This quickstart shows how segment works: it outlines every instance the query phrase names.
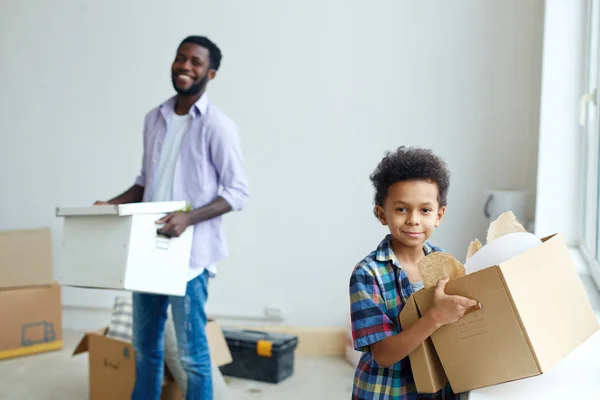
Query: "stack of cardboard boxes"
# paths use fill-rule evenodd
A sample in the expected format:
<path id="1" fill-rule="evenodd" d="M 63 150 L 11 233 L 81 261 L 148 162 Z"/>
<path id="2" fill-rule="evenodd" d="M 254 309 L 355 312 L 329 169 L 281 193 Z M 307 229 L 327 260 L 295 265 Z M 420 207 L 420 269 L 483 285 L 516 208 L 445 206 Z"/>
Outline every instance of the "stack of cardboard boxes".
<path id="1" fill-rule="evenodd" d="M 63 349 L 61 297 L 60 287 L 53 279 L 52 244 L 50 229 L 35 229 L 0 231 L 0 321 L 2 328 L 0 332 L 0 360 L 56 350 Z"/>

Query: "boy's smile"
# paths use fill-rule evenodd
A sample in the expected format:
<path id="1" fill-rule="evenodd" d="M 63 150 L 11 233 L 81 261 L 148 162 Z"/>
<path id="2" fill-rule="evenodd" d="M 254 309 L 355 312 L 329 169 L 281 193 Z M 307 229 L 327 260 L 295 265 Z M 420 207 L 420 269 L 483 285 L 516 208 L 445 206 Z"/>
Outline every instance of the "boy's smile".
<path id="1" fill-rule="evenodd" d="M 406 247 L 413 248 L 421 246 L 432 234 L 435 228 L 439 225 L 445 211 L 445 207 L 440 207 L 438 199 L 438 188 L 435 183 L 424 180 L 411 180 L 409 181 L 399 181 L 389 187 L 383 206 L 377 206 L 377 214 L 382 224 L 388 226 L 394 242 L 394 247 Z"/>

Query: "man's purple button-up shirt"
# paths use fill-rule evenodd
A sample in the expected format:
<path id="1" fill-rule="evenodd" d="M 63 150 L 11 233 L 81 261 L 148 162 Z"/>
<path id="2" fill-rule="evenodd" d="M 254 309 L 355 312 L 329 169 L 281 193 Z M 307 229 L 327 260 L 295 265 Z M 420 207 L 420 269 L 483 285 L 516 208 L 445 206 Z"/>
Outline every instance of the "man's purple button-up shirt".
<path id="1" fill-rule="evenodd" d="M 242 156 L 237 128 L 234 122 L 208 100 L 206 93 L 194 104 L 190 111 L 192 118 L 190 129 L 183 139 L 173 179 L 173 201 L 186 201 L 196 208 L 206 205 L 219 196 L 225 199 L 235 212 L 241 210 L 248 199 L 248 185 Z M 167 124 L 174 109 L 176 98 L 173 97 L 149 112 L 145 117 L 143 133 L 143 158 L 141 172 L 135 183 L 145 188 L 143 201 L 151 201 L 153 181 L 167 130 Z M 222 216 L 195 224 L 190 265 L 204 267 L 228 257 L 228 248 L 222 226 Z"/>

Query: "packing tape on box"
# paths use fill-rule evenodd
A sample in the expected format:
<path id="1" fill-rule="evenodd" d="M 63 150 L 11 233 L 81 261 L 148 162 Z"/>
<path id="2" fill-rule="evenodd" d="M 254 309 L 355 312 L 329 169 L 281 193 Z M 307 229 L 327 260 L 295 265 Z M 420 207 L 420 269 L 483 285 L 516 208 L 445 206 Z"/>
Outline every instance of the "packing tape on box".
<path id="1" fill-rule="evenodd" d="M 21 347 L 2 351 L 0 351 L 0 360 L 18 357 L 61 349 L 63 348 L 63 341 L 61 340 L 51 342 L 38 344 L 25 347 Z"/>
<path id="2" fill-rule="evenodd" d="M 265 340 L 258 340 L 257 343 L 257 353 L 259 356 L 266 357 L 272 357 L 272 348 L 273 344 L 271 341 Z"/>

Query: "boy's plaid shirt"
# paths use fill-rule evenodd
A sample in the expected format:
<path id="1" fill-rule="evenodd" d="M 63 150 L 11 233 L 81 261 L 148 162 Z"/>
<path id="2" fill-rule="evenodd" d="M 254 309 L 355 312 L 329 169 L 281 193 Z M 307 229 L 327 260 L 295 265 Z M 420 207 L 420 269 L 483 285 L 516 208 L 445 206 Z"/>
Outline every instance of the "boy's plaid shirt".
<path id="1" fill-rule="evenodd" d="M 444 390 L 433 395 L 417 394 L 408 356 L 388 368 L 379 366 L 370 352 L 370 345 L 401 332 L 399 315 L 405 303 L 413 292 L 411 284 L 405 272 L 400 266 L 391 246 L 391 235 L 388 234 L 375 250 L 361 261 L 355 268 L 350 278 L 350 290 L 352 333 L 355 349 L 363 352 L 355 373 L 352 400 L 393 400 L 442 399 L 459 399 L 458 395 L 453 394 L 448 384 Z M 444 251 L 426 242 L 423 249 L 426 255 L 434 251 Z"/>

